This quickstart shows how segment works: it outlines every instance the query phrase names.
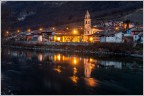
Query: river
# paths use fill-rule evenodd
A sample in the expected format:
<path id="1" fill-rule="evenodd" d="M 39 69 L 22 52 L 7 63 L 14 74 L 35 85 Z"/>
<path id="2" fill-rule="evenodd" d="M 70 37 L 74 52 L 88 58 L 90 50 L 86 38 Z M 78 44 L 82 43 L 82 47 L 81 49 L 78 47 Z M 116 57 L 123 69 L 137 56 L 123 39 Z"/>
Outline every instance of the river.
<path id="1" fill-rule="evenodd" d="M 143 94 L 143 62 L 142 58 L 138 58 L 123 56 L 98 55 L 90 54 L 71 53 L 43 51 L 36 51 L 24 50 L 12 49 L 2 48 L 1 53 L 1 87 L 2 95 L 7 94 L 30 95 L 53 95 L 51 94 L 60 95 L 66 95 L 64 94 L 71 95 L 78 94 L 82 95 L 86 94 L 93 95 L 123 95 L 121 94 L 130 95 L 138 95 Z"/>

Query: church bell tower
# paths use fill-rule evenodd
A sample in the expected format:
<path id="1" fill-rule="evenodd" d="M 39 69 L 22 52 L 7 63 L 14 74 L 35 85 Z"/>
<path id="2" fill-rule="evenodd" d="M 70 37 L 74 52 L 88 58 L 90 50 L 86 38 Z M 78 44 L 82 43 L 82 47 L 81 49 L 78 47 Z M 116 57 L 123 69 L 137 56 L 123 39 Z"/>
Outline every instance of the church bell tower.
<path id="1" fill-rule="evenodd" d="M 84 21 L 84 35 L 90 35 L 91 33 L 91 21 L 89 11 L 87 10 Z"/>

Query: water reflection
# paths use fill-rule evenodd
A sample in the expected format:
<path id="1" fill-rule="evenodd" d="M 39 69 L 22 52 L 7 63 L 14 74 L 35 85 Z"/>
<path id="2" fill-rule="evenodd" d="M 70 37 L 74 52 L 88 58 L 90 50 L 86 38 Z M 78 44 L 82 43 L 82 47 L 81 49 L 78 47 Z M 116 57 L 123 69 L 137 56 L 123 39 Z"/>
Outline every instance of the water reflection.
<path id="1" fill-rule="evenodd" d="M 85 78 L 85 82 L 87 86 L 92 87 L 94 87 L 98 86 L 98 80 L 97 80 L 93 78 Z"/>
<path id="2" fill-rule="evenodd" d="M 75 66 L 73 69 L 73 76 L 69 78 L 73 81 L 73 83 L 77 84 L 78 80 L 77 71 L 78 70 Z"/>
<path id="3" fill-rule="evenodd" d="M 34 87 L 38 88 L 34 90 L 39 90 L 46 93 L 50 92 L 49 89 L 50 91 L 55 93 L 52 94 L 58 93 L 69 94 L 67 93 L 72 92 L 82 94 L 84 91 L 87 95 L 88 94 L 90 90 L 86 88 L 94 88 L 95 90 L 91 92 L 94 94 L 99 94 L 95 92 L 102 92 L 101 95 L 104 91 L 106 91 L 102 89 L 108 88 L 107 90 L 111 88 L 114 90 L 108 90 L 112 93 L 116 91 L 121 93 L 121 92 L 120 88 L 127 87 L 130 92 L 133 92 L 133 90 L 141 90 L 139 89 L 134 89 L 136 88 L 131 89 L 131 84 L 140 86 L 140 89 L 142 84 L 137 81 L 138 79 L 142 83 L 142 79 L 138 77 L 137 76 L 141 75 L 142 71 L 142 64 L 138 64 L 138 61 L 134 61 L 130 60 L 126 61 L 126 60 L 115 59 L 98 57 L 94 56 L 80 56 L 77 54 L 72 54 L 70 55 L 66 53 L 43 52 L 39 52 L 10 50 L 3 50 L 2 53 L 2 80 L 5 81 L 4 76 L 10 78 L 7 80 L 17 80 L 18 83 L 22 82 L 23 83 L 24 82 L 28 85 L 22 85 L 27 87 L 21 90 L 25 91 L 28 87 L 29 88 Z M 130 74 L 132 70 L 136 70 L 136 72 L 141 72 L 139 73 L 133 74 L 135 73 Z M 100 91 L 96 91 L 96 89 L 102 86 L 102 88 Z M 78 89 L 74 89 L 76 88 L 71 86 L 75 85 L 80 88 Z M 133 81 L 130 85 L 129 82 L 132 78 Z M 25 78 L 28 78 L 27 82 L 26 82 Z M 9 71 L 13 69 L 13 72 Z M 19 87 L 16 89 L 18 90 L 20 88 Z M 24 79 L 23 77 L 22 79 L 23 75 L 24 73 Z M 15 86 L 15 81 L 13 86 Z M 17 86 L 21 86 L 19 84 Z M 35 87 L 39 86 L 39 88 Z M 130 71 L 127 73 L 125 72 Z M 106 81 L 107 83 L 103 82 Z"/>
<path id="4" fill-rule="evenodd" d="M 59 73 L 61 73 L 61 66 L 58 65 L 56 68 L 54 68 L 55 71 Z"/>

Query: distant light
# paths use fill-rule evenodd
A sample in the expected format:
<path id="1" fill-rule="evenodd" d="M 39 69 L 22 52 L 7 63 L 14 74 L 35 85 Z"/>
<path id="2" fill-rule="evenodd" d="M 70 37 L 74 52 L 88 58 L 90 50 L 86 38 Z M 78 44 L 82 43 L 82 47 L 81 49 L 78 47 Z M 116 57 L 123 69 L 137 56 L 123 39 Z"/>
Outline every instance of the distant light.
<path id="1" fill-rule="evenodd" d="M 6 31 L 7 34 L 10 32 Z"/>
<path id="2" fill-rule="evenodd" d="M 76 65 L 77 64 L 77 60 L 75 56 L 73 60 L 74 65 Z"/>
<path id="3" fill-rule="evenodd" d="M 73 34 L 78 34 L 78 32 L 75 28 L 73 31 Z"/>
<path id="4" fill-rule="evenodd" d="M 30 29 L 26 30 L 29 32 L 32 30 Z"/>
<path id="5" fill-rule="evenodd" d="M 55 30 L 57 28 L 54 27 L 51 29 Z"/>
<path id="6" fill-rule="evenodd" d="M 93 41 L 93 37 L 90 37 L 89 41 L 90 39 L 91 43 Z"/>
<path id="7" fill-rule="evenodd" d="M 115 27 L 115 30 L 119 30 L 119 27 Z"/>
<path id="8" fill-rule="evenodd" d="M 39 28 L 40 31 L 44 30 L 42 29 L 44 28 Z"/>
<path id="9" fill-rule="evenodd" d="M 57 57 L 60 62 L 61 59 L 61 55 L 59 54 L 58 53 Z"/>
<path id="10" fill-rule="evenodd" d="M 67 27 L 66 29 L 68 30 L 70 28 Z"/>
<path id="11" fill-rule="evenodd" d="M 60 37 L 57 37 L 57 40 L 60 41 Z"/>
<path id="12" fill-rule="evenodd" d="M 18 32 L 20 32 L 19 28 L 17 31 Z"/>

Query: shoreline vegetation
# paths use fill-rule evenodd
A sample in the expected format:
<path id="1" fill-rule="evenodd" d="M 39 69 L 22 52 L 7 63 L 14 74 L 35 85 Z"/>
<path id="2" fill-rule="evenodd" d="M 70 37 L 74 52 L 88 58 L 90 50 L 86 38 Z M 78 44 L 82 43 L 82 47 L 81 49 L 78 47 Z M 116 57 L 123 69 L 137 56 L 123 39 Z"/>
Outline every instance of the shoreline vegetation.
<path id="1" fill-rule="evenodd" d="M 66 43 L 55 42 L 43 43 L 21 42 L 8 42 L 3 44 L 2 43 L 2 48 L 6 47 L 22 49 L 33 50 L 50 51 L 67 52 L 76 52 L 81 53 L 98 54 L 104 54 L 117 55 L 137 57 L 143 58 L 143 44 L 137 44 L 134 48 L 133 45 L 135 44 L 131 43 L 74 43 L 70 42 Z"/>

